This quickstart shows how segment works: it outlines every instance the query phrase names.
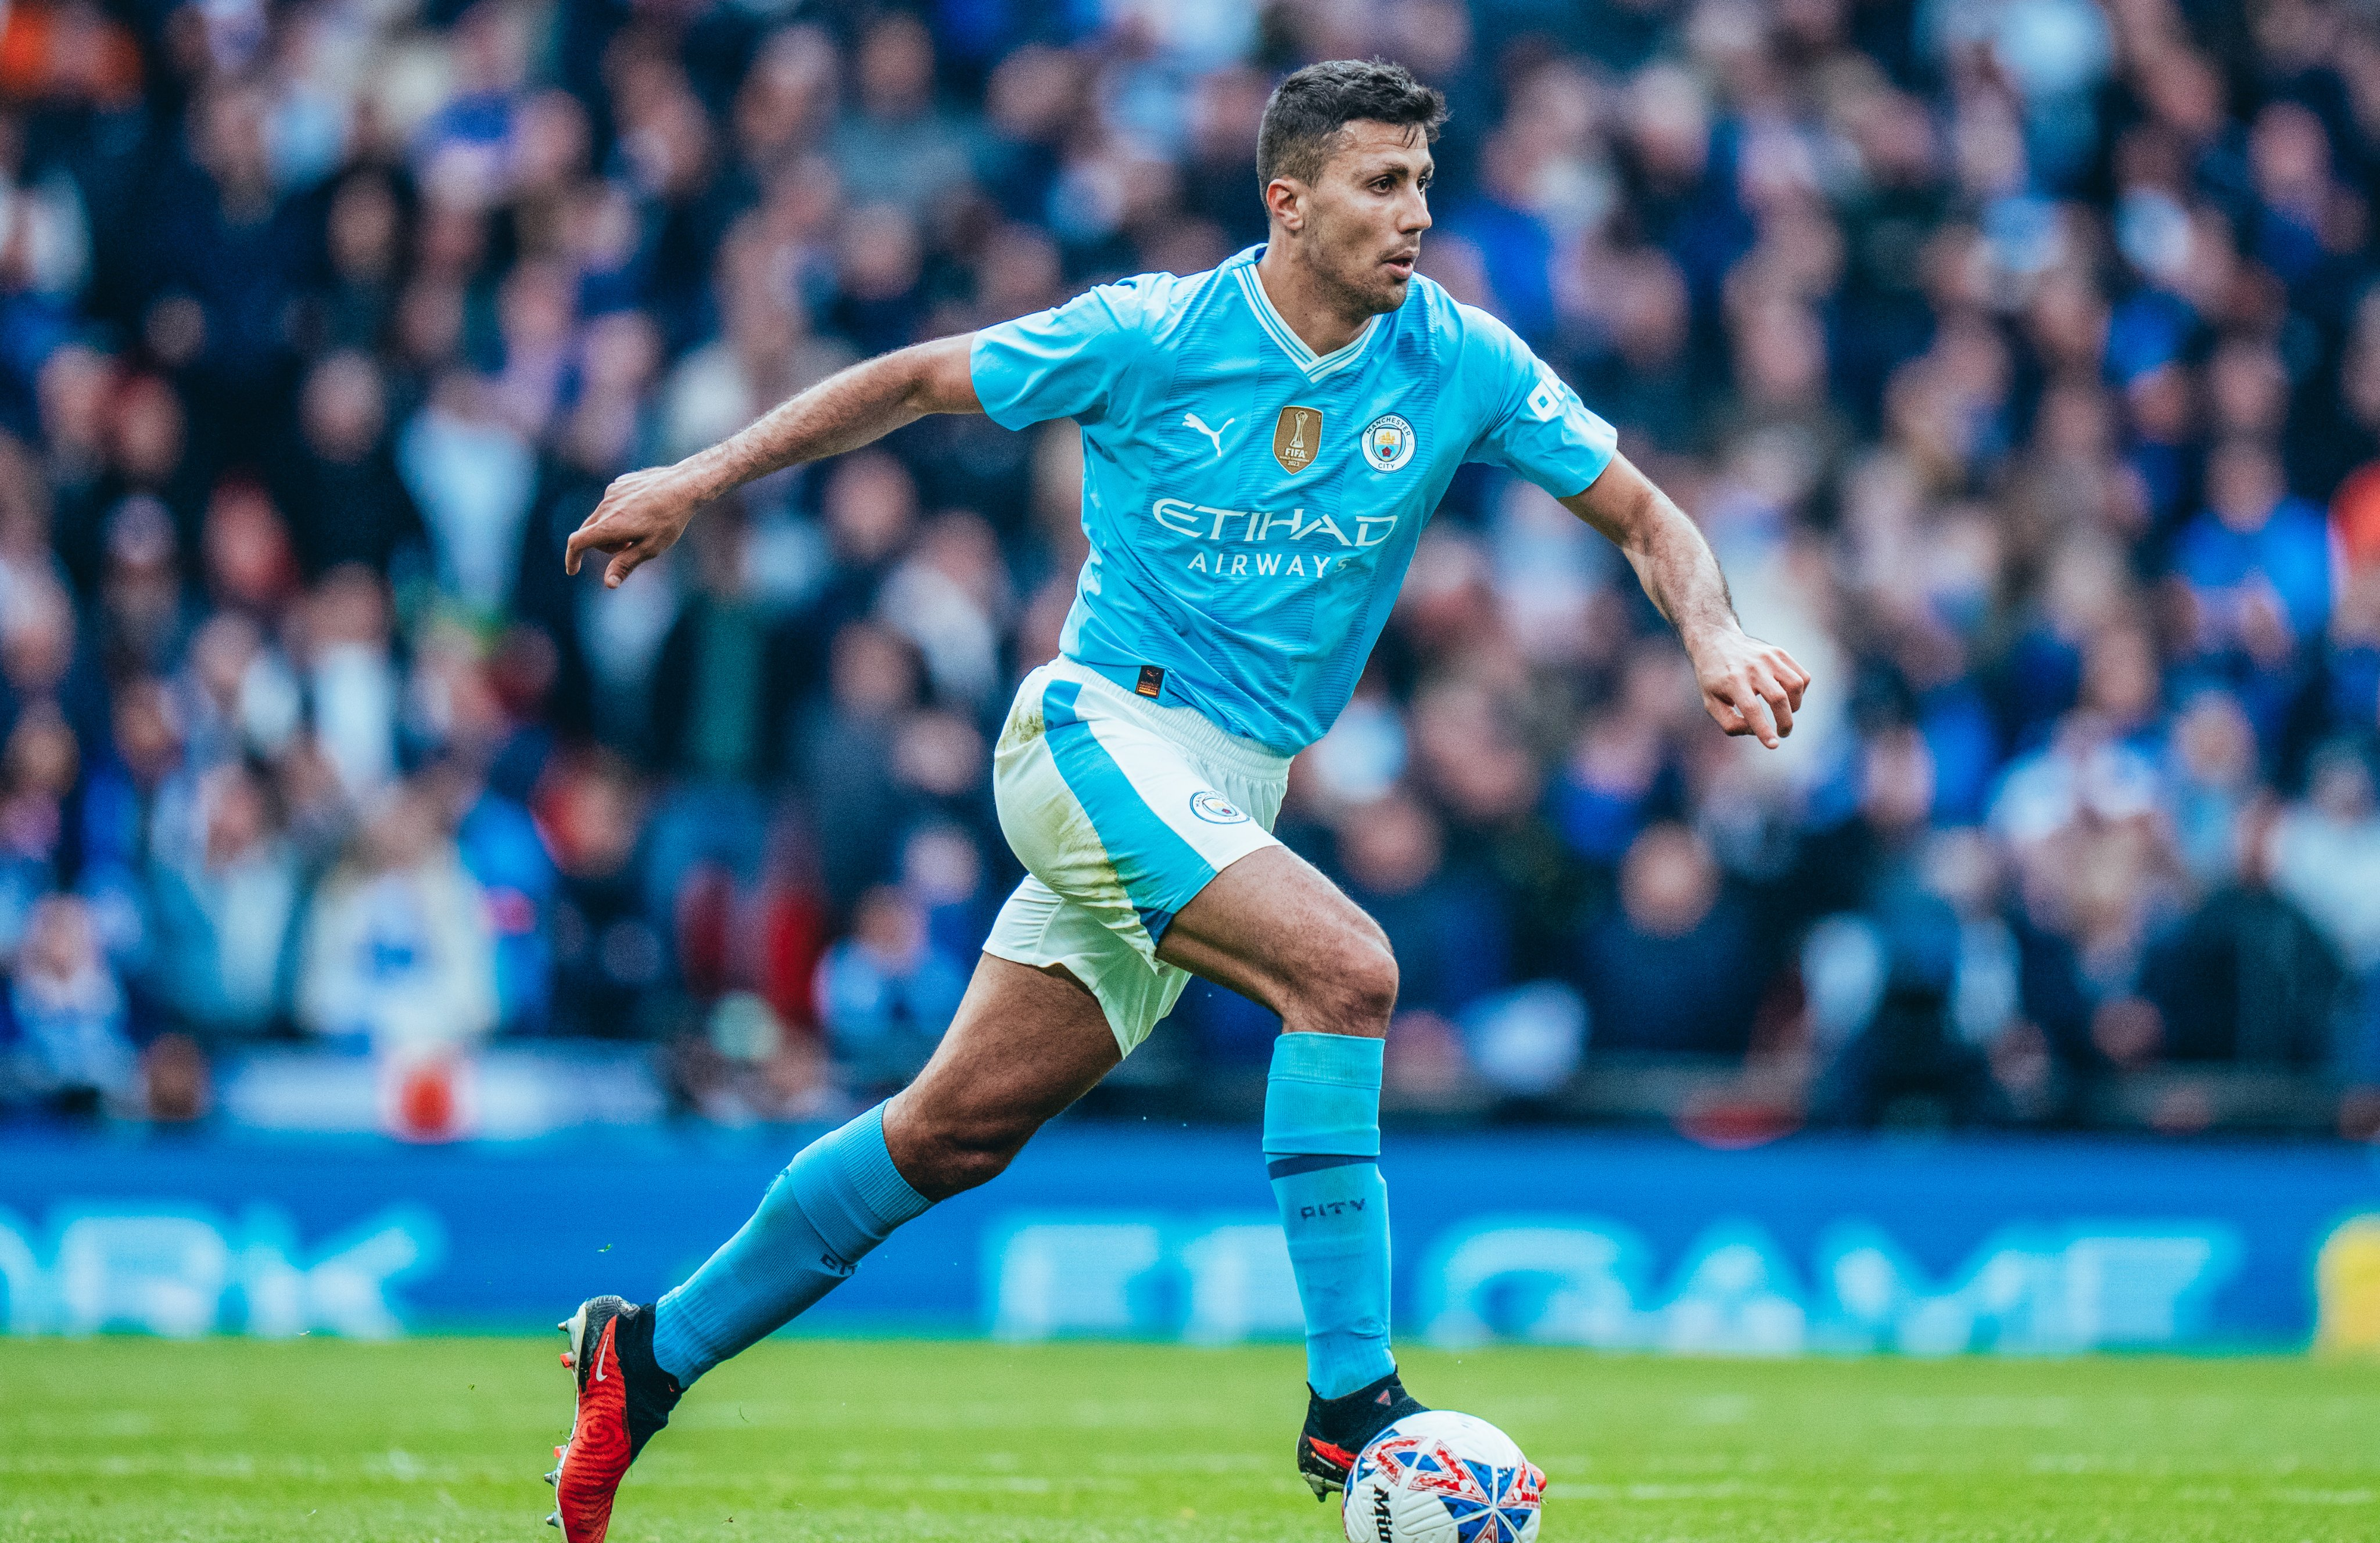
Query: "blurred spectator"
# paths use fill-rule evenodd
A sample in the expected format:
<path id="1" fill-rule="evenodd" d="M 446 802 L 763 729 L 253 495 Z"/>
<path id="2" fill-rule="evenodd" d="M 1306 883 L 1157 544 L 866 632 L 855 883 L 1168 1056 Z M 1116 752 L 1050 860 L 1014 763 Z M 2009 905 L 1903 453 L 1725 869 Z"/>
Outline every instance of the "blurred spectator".
<path id="1" fill-rule="evenodd" d="M 401 269 L 400 250 L 406 213 L 396 184 L 380 168 L 367 166 L 341 179 L 332 194 L 326 214 L 324 236 L 330 274 L 322 304 L 323 342 L 334 349 L 370 350 L 379 346 L 392 325 Z"/>
<path id="2" fill-rule="evenodd" d="M 2235 440 L 2217 446 L 2208 457 L 2208 507 L 2180 534 L 2175 565 L 2199 611 L 2194 638 L 2200 648 L 2213 652 L 2236 647 L 2266 667 L 2320 634 L 2331 602 L 2327 529 L 2318 510 L 2288 494 L 2276 456 L 2259 444 Z"/>
<path id="3" fill-rule="evenodd" d="M 821 963 L 818 979 L 819 1012 L 833 1053 L 864 1086 L 898 1085 L 921 1068 L 949 1026 L 965 989 L 970 960 L 953 960 L 936 948 L 924 917 L 913 899 L 890 887 L 879 887 L 863 893 L 856 907 L 850 936 L 832 947 Z"/>
<path id="4" fill-rule="evenodd" d="M 1471 1058 L 1484 1080 L 1501 1092 L 1526 1098 L 1544 1098 L 1557 1093 L 1577 1070 L 1585 1046 L 1587 1027 L 1585 1007 L 1577 993 L 1559 982 L 1538 981 L 1479 1000 L 1464 1015 L 1463 1025 Z"/>
<path id="5" fill-rule="evenodd" d="M 2179 854 L 2192 880 L 2203 888 L 2215 889 L 2236 873 L 2239 855 L 2239 823 L 2259 786 L 2259 756 L 2254 729 L 2236 698 L 2223 691 L 2207 691 L 2197 696 L 2174 722 L 2168 749 L 2168 796 Z"/>
<path id="6" fill-rule="evenodd" d="M 1444 832 L 1433 813 L 1411 795 L 1394 793 L 1350 810 L 1339 827 L 1338 855 L 1350 894 L 1382 927 L 1399 965 L 1399 1008 L 1429 1010 L 1452 1017 L 1481 996 L 1504 985 L 1508 952 L 1494 895 L 1481 885 L 1451 876 L 1445 867 Z"/>
<path id="7" fill-rule="evenodd" d="M 225 610 L 244 613 L 254 621 L 275 621 L 284 614 L 298 585 L 298 565 L 289 532 L 268 494 L 261 487 L 241 480 L 225 480 L 210 499 L 203 529 L 203 566 L 212 600 Z"/>
<path id="8" fill-rule="evenodd" d="M 990 893 L 987 867 L 978 836 L 956 824 L 925 822 L 910 834 L 901 855 L 901 889 L 923 910 L 929 942 L 941 955 L 955 962 L 969 962 L 990 931 L 992 919 L 1006 894 Z"/>
<path id="9" fill-rule="evenodd" d="M 128 1038 L 125 993 L 107 964 L 88 907 L 72 896 L 52 895 L 34 905 L 16 951 L 8 1005 L 16 1034 L 14 1082 L 52 1112 L 75 1117 L 94 1116 L 109 1104 L 124 1104 L 135 1095 L 135 1053 Z"/>
<path id="10" fill-rule="evenodd" d="M 814 824 L 819 833 L 822 873 L 830 896 L 847 901 L 872 881 L 887 875 L 905 802 L 888 776 L 898 717 L 915 702 L 921 687 L 915 651 L 886 629 L 856 622 L 842 628 L 833 638 L 829 704 L 803 726 L 803 784 L 810 790 Z"/>
<path id="11" fill-rule="evenodd" d="M 427 788 L 443 803 L 445 819 L 453 825 L 461 865 L 480 888 L 493 941 L 499 1027 L 506 1031 L 539 1031 L 551 1027 L 555 967 L 550 932 L 559 882 L 555 867 L 527 808 L 492 787 L 464 762 L 453 759 L 430 773 Z"/>
<path id="12" fill-rule="evenodd" d="M 2314 917 L 2360 973 L 2380 964 L 2380 885 L 2372 881 L 2380 871 L 2380 799 L 2374 796 L 2374 775 L 2368 749 L 2350 741 L 2326 746 L 2315 758 L 2304 803 L 2287 811 L 2274 833 L 2272 860 L 2276 885 Z"/>
<path id="13" fill-rule="evenodd" d="M 526 438 L 507 418 L 492 386 L 476 377 L 452 371 L 438 379 L 429 401 L 399 434 L 397 465 L 431 533 L 442 588 L 482 613 L 495 613 L 511 597 L 522 529 L 534 486 L 535 456 Z"/>
<path id="14" fill-rule="evenodd" d="M 2319 1068 L 2332 1060 L 2344 974 L 2336 951 L 2298 907 L 2272 890 L 2273 812 L 2260 808 L 2243 820 L 2239 879 L 2217 889 L 2154 951 L 2143 970 L 2143 993 L 2158 1012 L 2159 1052 L 2167 1060 L 2271 1067 Z"/>
<path id="15" fill-rule="evenodd" d="M 1934 760 L 1925 738 L 1906 729 L 1871 739 L 1862 764 L 1859 817 L 1814 842 L 1793 883 L 1800 900 L 1844 906 L 1815 926 L 1803 947 L 1802 968 L 1820 1049 L 1834 1055 L 1814 1100 L 1814 1115 L 1852 1124 L 1973 1122 L 1995 1115 L 1995 1095 L 1985 1054 L 2013 1015 L 2013 942 L 1997 917 L 1991 876 L 1975 869 L 1990 857 L 1928 838 L 1928 817 L 1935 802 Z"/>
<path id="16" fill-rule="evenodd" d="M 813 1120 L 827 1117 L 839 1109 L 833 1084 L 820 1044 L 810 1035 L 790 1033 L 764 1001 L 749 992 L 729 992 L 715 1004 L 700 1035 L 683 1036 L 673 1044 L 672 1079 L 678 1094 L 708 1119 L 738 1125 L 757 1119 Z"/>
<path id="17" fill-rule="evenodd" d="M 359 564 L 385 571 L 407 552 L 424 543 L 423 519 L 393 456 L 388 436 L 385 389 L 377 365 L 361 352 L 341 352 L 326 356 L 308 375 L 300 397 L 300 444 L 283 473 L 279 496 L 285 506 L 305 513 L 297 529 L 296 554 L 306 575 L 317 577 L 346 564 Z M 423 456 L 434 456 L 440 447 L 434 443 Z M 261 531 L 249 541 L 268 540 Z"/>
<path id="18" fill-rule="evenodd" d="M 186 609 L 179 564 L 178 541 L 170 515 L 157 499 L 138 494 L 120 503 L 108 517 L 105 565 L 101 589 L 99 647 L 103 666 L 111 676 L 157 672 L 168 667 L 184 650 L 194 619 Z"/>
<path id="19" fill-rule="evenodd" d="M 306 878 L 298 853 L 278 826 L 270 788 L 249 766 L 235 760 L 212 772 L 198 789 L 203 844 L 187 857 L 152 857 L 149 879 L 155 906 L 157 940 L 151 961 L 155 990 L 176 1019 L 209 1039 L 261 1034 L 285 1019 L 291 1007 L 297 926 Z"/>
<path id="20" fill-rule="evenodd" d="M 66 801 L 79 780 L 82 758 L 77 737 L 54 701 L 36 701 L 20 710 L 0 753 L 0 956 L 14 954 L 43 895 L 55 883 L 67 832 Z"/>
<path id="21" fill-rule="evenodd" d="M 1741 1055 L 1750 1044 L 1753 1013 L 1762 983 L 1754 971 L 1753 936 L 1741 909 L 1724 894 L 1720 873 L 1703 840 L 1681 825 L 1665 823 L 1650 826 L 1632 844 L 1621 867 L 1620 909 L 1589 929 L 1577 963 L 1579 984 L 1589 1005 L 1592 1051 L 1653 1051 L 1706 1055 Z"/>
<path id="22" fill-rule="evenodd" d="M 993 531 L 973 514 L 954 511 L 936 516 L 922 529 L 911 554 L 886 577 L 877 602 L 881 620 L 914 642 L 922 657 L 937 700 L 988 712 L 1007 684 L 1001 676 L 1000 634 L 1011 608 L 1008 579 Z"/>
<path id="23" fill-rule="evenodd" d="M 831 150 L 845 185 L 919 212 L 971 176 L 968 137 L 964 128 L 938 107 L 934 100 L 936 59 L 933 40 L 925 24 L 914 16 L 895 12 L 875 21 L 860 38 L 854 60 L 855 103 L 833 133 Z"/>
<path id="24" fill-rule="evenodd" d="M 775 627 L 755 591 L 752 537 L 738 509 L 723 508 L 688 533 L 695 564 L 694 589 L 664 639 L 655 670 L 658 679 L 681 683 L 684 688 L 656 692 L 652 700 L 651 750 L 662 769 L 698 783 L 756 785 L 771 779 L 783 752 L 785 711 L 802 679 L 801 638 Z"/>
<path id="25" fill-rule="evenodd" d="M 381 580 L 366 568 L 346 565 L 326 576 L 308 599 L 303 631 L 305 641 L 304 683 L 314 740 L 349 800 L 359 804 L 391 782 L 400 769 L 397 714 L 403 689 L 395 651 L 389 598 Z"/>
<path id="26" fill-rule="evenodd" d="M 298 1022 L 311 1032 L 334 1039 L 360 1040 L 387 1052 L 469 1044 L 497 1027 L 499 1008 L 492 938 L 483 894 L 468 872 L 431 796 L 419 787 L 404 787 L 382 803 L 362 830 L 346 858 L 326 877 L 311 903 L 305 925 L 297 1001 Z"/>
<path id="27" fill-rule="evenodd" d="M 2345 1070 L 2359 1082 L 2380 1081 L 2380 798 L 2375 798 L 2374 764 L 2367 746 L 2348 741 L 2325 747 L 2314 759 L 2305 802 L 2286 811 L 2270 835 L 2271 885 L 2309 917 L 2354 979 L 2358 1002 L 2343 1047 Z"/>
<path id="28" fill-rule="evenodd" d="M 557 760 L 537 790 L 534 805 L 538 825 L 562 878 L 552 917 L 554 1019 L 558 1027 L 571 1033 L 614 1038 L 633 1037 L 647 1030 L 641 1008 L 666 973 L 662 933 L 647 916 L 639 857 L 646 821 L 642 797 L 626 768 L 609 757 Z"/>

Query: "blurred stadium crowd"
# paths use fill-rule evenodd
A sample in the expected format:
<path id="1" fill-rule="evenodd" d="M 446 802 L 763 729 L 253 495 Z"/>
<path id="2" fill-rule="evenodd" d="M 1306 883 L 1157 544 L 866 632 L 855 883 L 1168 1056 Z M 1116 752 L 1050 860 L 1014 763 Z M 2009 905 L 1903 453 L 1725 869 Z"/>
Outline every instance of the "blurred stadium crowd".
<path id="1" fill-rule="evenodd" d="M 622 591 L 562 574 L 560 545 L 616 473 L 687 454 L 855 358 L 1039 309 L 1114 274 L 1202 269 L 1263 236 L 1252 151 L 1269 82 L 1314 57 L 1394 56 L 1451 94 L 1424 271 L 1513 323 L 1707 529 L 1752 630 L 1789 646 L 1818 679 L 1791 741 L 1774 755 L 1718 735 L 1623 561 L 1542 494 L 1472 467 L 1438 516 L 1354 705 L 1297 767 L 1282 831 L 1383 921 L 1404 970 L 1389 1099 L 1410 1113 L 1668 1114 L 1726 1135 L 1815 1122 L 2275 1124 L 2370 1132 L 2380 1064 L 2380 27 L 2363 6 L 2311 0 L 937 0 L 915 10 L 836 0 L 18 1 L 0 30 L 0 1107 L 176 1120 L 206 1112 L 211 1066 L 276 1041 L 408 1053 L 565 1035 L 650 1042 L 678 1108 L 736 1119 L 817 1114 L 917 1064 L 948 1021 L 1014 869 L 990 808 L 986 748 L 1017 676 L 1051 653 L 1081 553 L 1076 436 L 944 419 L 755 486 Z M 1182 1106 L 1260 1069 L 1272 1022 L 1238 998 L 1197 986 L 1133 1075 Z"/>

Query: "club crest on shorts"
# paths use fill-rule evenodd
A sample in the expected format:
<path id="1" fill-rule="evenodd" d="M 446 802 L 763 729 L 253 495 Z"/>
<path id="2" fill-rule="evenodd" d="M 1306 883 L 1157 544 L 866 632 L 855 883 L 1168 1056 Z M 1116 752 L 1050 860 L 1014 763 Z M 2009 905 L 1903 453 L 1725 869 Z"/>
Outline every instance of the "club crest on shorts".
<path id="1" fill-rule="evenodd" d="M 1209 790 L 1201 790 L 1190 796 L 1189 808 L 1196 817 L 1211 823 L 1223 824 L 1245 822 L 1250 818 L 1220 795 Z"/>
<path id="2" fill-rule="evenodd" d="M 1417 443 L 1415 432 L 1409 421 L 1400 414 L 1387 413 L 1375 419 L 1365 430 L 1360 442 L 1362 453 L 1366 462 L 1377 471 L 1390 473 L 1401 469 L 1412 457 Z"/>
<path id="3" fill-rule="evenodd" d="M 1276 458 L 1285 470 L 1293 474 L 1302 471 L 1315 460 L 1318 453 L 1323 417 L 1321 410 L 1307 407 L 1293 405 L 1282 409 L 1277 420 L 1272 447 Z"/>

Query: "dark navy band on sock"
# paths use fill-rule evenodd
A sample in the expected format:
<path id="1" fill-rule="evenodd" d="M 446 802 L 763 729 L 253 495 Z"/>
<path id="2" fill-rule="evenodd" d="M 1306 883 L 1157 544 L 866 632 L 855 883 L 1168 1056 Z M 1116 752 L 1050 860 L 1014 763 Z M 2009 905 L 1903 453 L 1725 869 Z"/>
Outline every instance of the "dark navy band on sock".
<path id="1" fill-rule="evenodd" d="M 1333 1168 L 1362 1163 L 1377 1165 L 1377 1157 L 1344 1154 L 1313 1154 L 1282 1158 L 1268 1161 L 1267 1170 L 1269 1178 L 1276 1179 Z"/>
<path id="2" fill-rule="evenodd" d="M 1306 1327 L 1307 1382 L 1326 1400 L 1371 1384 L 1395 1369 L 1389 1344 L 1390 1257 L 1387 1195 L 1378 1161 L 1383 1044 L 1376 1038 L 1291 1031 L 1276 1040 L 1268 1077 L 1262 1147 Z"/>

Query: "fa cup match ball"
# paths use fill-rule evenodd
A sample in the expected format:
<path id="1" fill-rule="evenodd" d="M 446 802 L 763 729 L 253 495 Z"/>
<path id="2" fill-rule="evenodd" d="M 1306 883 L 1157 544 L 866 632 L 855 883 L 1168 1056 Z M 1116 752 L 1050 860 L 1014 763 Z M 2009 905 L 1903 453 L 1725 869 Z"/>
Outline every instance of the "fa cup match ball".
<path id="1" fill-rule="evenodd" d="M 1345 1488 L 1342 1519 L 1347 1543 L 1536 1543 L 1545 1476 L 1501 1430 L 1475 1416 L 1450 1411 L 1432 1411 L 1413 1415 L 1388 1427 L 1358 1454 Z"/>

